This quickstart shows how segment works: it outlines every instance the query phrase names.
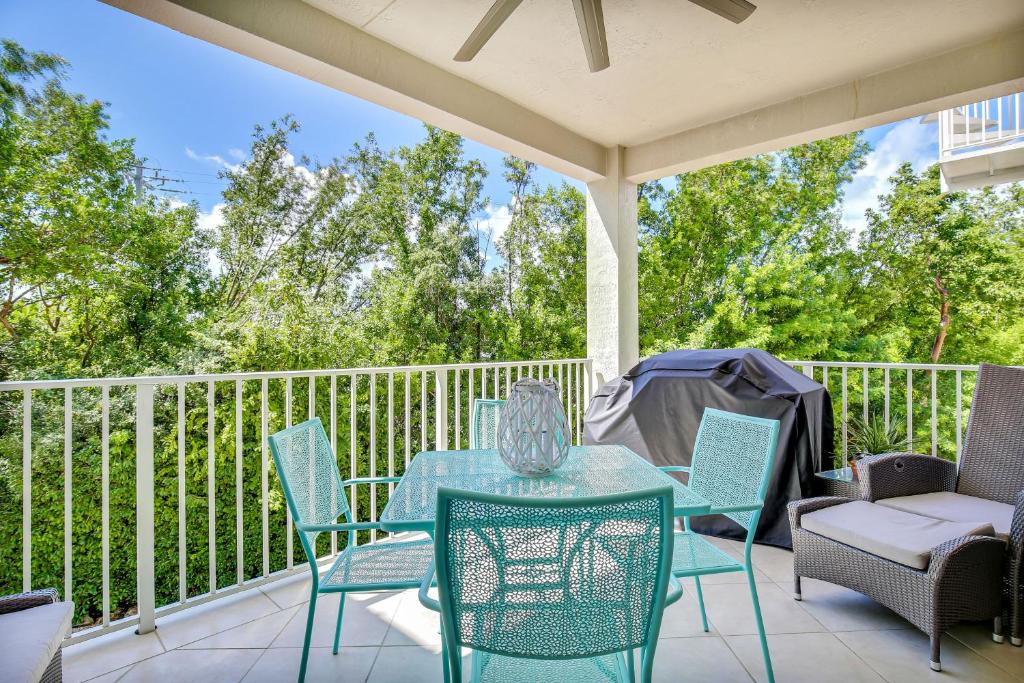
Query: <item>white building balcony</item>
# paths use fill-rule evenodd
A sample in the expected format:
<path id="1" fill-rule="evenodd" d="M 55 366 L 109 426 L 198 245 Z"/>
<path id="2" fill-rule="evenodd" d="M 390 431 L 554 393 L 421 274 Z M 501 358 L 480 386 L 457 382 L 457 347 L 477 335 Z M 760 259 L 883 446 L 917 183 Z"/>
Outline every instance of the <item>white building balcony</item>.
<path id="1" fill-rule="evenodd" d="M 937 116 L 939 127 L 939 159 L 943 189 L 947 191 L 963 190 L 1024 179 L 1024 113 L 1021 109 L 1021 92 L 942 111 Z"/>

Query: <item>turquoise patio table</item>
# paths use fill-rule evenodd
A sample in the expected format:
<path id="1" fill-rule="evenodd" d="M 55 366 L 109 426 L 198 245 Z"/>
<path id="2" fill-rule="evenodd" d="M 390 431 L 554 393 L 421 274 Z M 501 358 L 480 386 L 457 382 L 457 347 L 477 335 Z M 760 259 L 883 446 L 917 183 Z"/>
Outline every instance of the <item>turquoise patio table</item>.
<path id="1" fill-rule="evenodd" d="M 708 513 L 710 502 L 625 447 L 604 445 L 600 446 L 573 446 L 563 465 L 549 476 L 532 478 L 515 474 L 502 461 L 497 450 L 424 451 L 416 455 L 388 502 L 379 520 L 381 529 L 387 531 L 434 531 L 437 491 L 442 487 L 497 494 L 528 497 L 575 498 L 627 492 L 669 485 L 674 488 L 674 515 L 679 516 L 695 516 Z"/>

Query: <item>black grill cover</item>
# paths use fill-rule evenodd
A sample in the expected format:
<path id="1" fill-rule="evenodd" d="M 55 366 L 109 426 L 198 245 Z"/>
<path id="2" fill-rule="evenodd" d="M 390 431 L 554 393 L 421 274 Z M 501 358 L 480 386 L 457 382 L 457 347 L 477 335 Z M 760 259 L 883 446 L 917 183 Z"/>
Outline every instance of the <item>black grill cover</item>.
<path id="1" fill-rule="evenodd" d="M 785 505 L 790 501 L 811 495 L 813 474 L 825 463 L 831 465 L 833 454 L 833 414 L 830 396 L 825 388 L 768 353 L 757 349 L 729 349 L 721 350 L 679 350 L 644 359 L 625 375 L 604 384 L 592 399 L 586 413 L 583 440 L 587 444 L 622 444 L 657 465 L 689 465 L 698 427 L 705 406 L 749 415 L 777 419 L 781 421 L 778 451 L 766 495 L 765 505 L 755 537 L 759 542 L 788 548 L 792 545 Z M 728 518 L 716 515 L 691 519 L 694 531 L 735 539 L 746 538 L 742 528 Z"/>

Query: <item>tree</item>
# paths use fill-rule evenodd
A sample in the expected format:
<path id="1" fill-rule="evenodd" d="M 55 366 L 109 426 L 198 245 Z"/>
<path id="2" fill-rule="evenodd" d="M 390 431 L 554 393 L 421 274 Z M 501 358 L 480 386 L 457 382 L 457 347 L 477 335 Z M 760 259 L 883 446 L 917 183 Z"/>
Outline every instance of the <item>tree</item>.
<path id="1" fill-rule="evenodd" d="M 1005 189 L 941 193 L 937 165 L 917 174 L 905 163 L 890 180 L 890 191 L 881 197 L 878 210 L 868 210 L 868 228 L 857 244 L 857 280 L 863 284 L 856 308 L 869 329 L 903 340 L 897 353 L 899 359 L 964 362 L 1016 362 L 1022 358 L 1020 346 L 998 341 L 1018 326 L 1024 312 L 1024 218 L 1021 186 Z"/>
<path id="2" fill-rule="evenodd" d="M 200 248 L 194 207 L 173 207 L 156 199 L 136 197 L 131 176 L 138 161 L 130 140 L 108 140 L 106 105 L 65 91 L 59 79 L 60 58 L 27 53 L 5 42 L 0 88 L 4 93 L 4 117 L 0 125 L 0 136 L 9 150 L 0 169 L 0 320 L 10 363 L 39 373 L 80 373 L 104 365 L 98 353 L 103 338 L 111 343 L 106 358 L 119 360 L 117 372 L 168 361 L 167 345 L 183 343 L 189 305 L 181 300 L 201 289 L 206 269 L 197 258 Z M 38 90 L 27 89 L 24 78 L 33 75 L 51 76 Z M 136 351 L 126 357 L 120 352 L 131 343 Z M 140 366 L 131 362 L 142 355 Z"/>
<path id="3" fill-rule="evenodd" d="M 841 303 L 851 285 L 843 270 L 848 234 L 839 219 L 843 188 L 862 165 L 867 146 L 858 135 L 848 135 L 808 144 L 771 155 L 762 155 L 678 176 L 674 185 L 655 183 L 641 187 L 639 201 L 642 234 L 640 250 L 640 311 L 641 347 L 644 354 L 671 348 L 758 346 L 787 357 L 826 357 L 855 331 L 853 317 Z"/>
<path id="4" fill-rule="evenodd" d="M 495 271 L 505 284 L 505 306 L 496 311 L 494 327 L 498 337 L 497 357 L 510 360 L 549 357 L 582 357 L 586 349 L 586 301 L 585 198 L 577 189 L 565 183 L 558 187 L 537 188 L 532 179 L 533 165 L 511 157 L 505 157 L 506 179 L 512 187 L 512 220 L 497 245 L 504 262 Z"/>
<path id="5" fill-rule="evenodd" d="M 365 285 L 356 290 L 364 335 L 372 345 L 372 360 L 377 363 L 442 362 L 471 359 L 484 353 L 484 319 L 479 307 L 500 292 L 493 289 L 493 277 L 483 271 L 480 238 L 473 221 L 485 204 L 481 185 L 486 172 L 479 160 L 465 160 L 461 137 L 427 126 L 425 139 L 413 147 L 402 147 L 392 154 L 381 152 L 372 138 L 354 150 L 350 163 L 356 183 L 366 192 L 366 218 L 384 237 L 382 249 Z"/>

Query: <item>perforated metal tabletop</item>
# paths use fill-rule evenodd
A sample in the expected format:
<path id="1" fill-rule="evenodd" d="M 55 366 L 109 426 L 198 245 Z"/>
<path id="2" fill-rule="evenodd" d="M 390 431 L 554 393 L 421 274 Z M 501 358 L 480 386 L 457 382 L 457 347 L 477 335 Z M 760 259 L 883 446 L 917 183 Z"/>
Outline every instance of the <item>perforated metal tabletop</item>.
<path id="1" fill-rule="evenodd" d="M 549 476 L 534 478 L 517 475 L 504 464 L 496 450 L 425 451 L 417 454 L 391 496 L 380 518 L 381 528 L 387 531 L 433 530 L 438 488 L 444 487 L 522 497 L 584 497 L 626 492 L 669 485 L 674 489 L 675 516 L 707 514 L 711 504 L 678 481 L 623 446 L 573 446 L 563 466 Z"/>

